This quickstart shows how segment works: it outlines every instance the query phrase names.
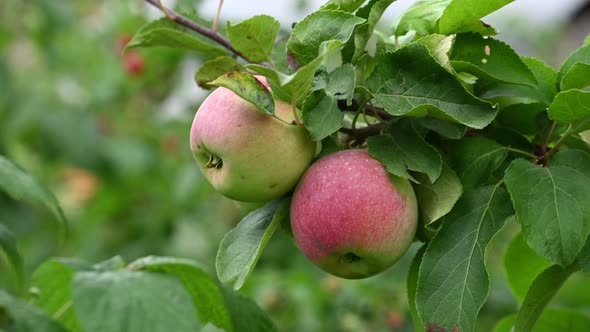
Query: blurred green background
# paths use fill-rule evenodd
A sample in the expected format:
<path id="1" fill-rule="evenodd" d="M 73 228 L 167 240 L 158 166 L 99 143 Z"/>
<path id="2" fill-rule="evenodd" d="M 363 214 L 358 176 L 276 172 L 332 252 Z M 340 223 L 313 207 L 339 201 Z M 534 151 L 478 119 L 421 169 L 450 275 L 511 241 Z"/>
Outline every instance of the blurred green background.
<path id="1" fill-rule="evenodd" d="M 45 259 L 55 256 L 75 257 L 95 262 L 120 254 L 127 261 L 149 254 L 179 256 L 197 260 L 210 268 L 212 273 L 217 246 L 223 235 L 240 220 L 241 214 L 232 202 L 213 192 L 193 162 L 188 143 L 188 134 L 192 118 L 205 93 L 197 88 L 192 78 L 200 63 L 195 54 L 171 49 L 145 49 L 121 55 L 121 48 L 151 15 L 143 1 L 111 0 L 100 1 L 4 0 L 0 4 L 0 152 L 36 176 L 56 194 L 70 222 L 70 235 L 64 243 L 59 242 L 55 225 L 49 212 L 13 201 L 0 192 L 0 221 L 15 233 L 29 273 Z M 285 233 L 280 233 L 273 238 L 243 292 L 257 301 L 273 318 L 281 331 L 413 331 L 407 306 L 405 279 L 409 264 L 420 244 L 416 243 L 398 264 L 386 272 L 368 280 L 348 281 L 327 275 L 308 262 Z M 518 303 L 511 293 L 502 269 L 503 251 L 519 227 L 511 223 L 497 236 L 488 257 L 492 282 L 489 300 L 481 314 L 478 331 L 489 331 L 500 317 L 515 312 Z M 577 274 L 558 295 L 554 305 L 579 308 L 590 314 L 590 278 Z M 541 41 L 530 52 L 546 51 L 549 38 L 555 42 L 566 28 L 556 26 L 550 36 L 534 36 L 530 39 Z M 0 254 L 0 287 L 14 289 L 14 283 L 6 261 Z M 185 9 L 195 9 L 198 1 L 181 1 L 177 4 Z M 541 52 L 540 56 L 555 62 L 556 55 Z"/>

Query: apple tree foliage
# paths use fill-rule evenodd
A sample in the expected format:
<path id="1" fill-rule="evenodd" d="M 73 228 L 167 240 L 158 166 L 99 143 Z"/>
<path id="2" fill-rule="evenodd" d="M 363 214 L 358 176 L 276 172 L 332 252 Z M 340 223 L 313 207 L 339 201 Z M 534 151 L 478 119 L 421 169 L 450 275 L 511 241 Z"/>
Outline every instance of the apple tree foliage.
<path id="1" fill-rule="evenodd" d="M 381 32 L 376 24 L 393 0 L 332 0 L 294 25 L 291 31 L 283 31 L 275 19 L 264 14 L 212 31 L 173 11 L 139 29 L 128 47 L 174 47 L 193 53 L 204 61 L 194 77 L 201 88 L 227 87 L 271 115 L 274 111 L 273 98 L 287 101 L 302 112 L 300 120 L 315 141 L 321 142 L 321 156 L 345 147 L 365 148 L 393 174 L 411 180 L 420 206 L 420 227 L 416 241 L 423 243 L 408 272 L 408 297 L 416 331 L 477 331 L 476 319 L 489 294 L 490 287 L 486 267 L 486 249 L 496 234 L 508 223 L 520 225 L 520 230 L 505 253 L 505 268 L 511 288 L 520 302 L 520 310 L 497 324 L 496 331 L 544 331 L 576 326 L 576 330 L 590 330 L 590 318 L 574 311 L 546 308 L 562 284 L 574 273 L 590 273 L 590 145 L 580 134 L 590 128 L 590 42 L 578 48 L 556 70 L 538 59 L 520 56 L 508 45 L 495 37 L 497 31 L 480 19 L 513 1 L 433 0 L 418 1 Z M 70 259 L 55 259 L 43 263 L 29 279 L 25 279 L 22 260 L 10 230 L 0 224 L 0 246 L 19 282 L 20 291 L 30 290 L 27 300 L 0 291 L 0 328 L 9 331 L 276 331 L 270 318 L 250 300 L 237 293 L 252 272 L 266 244 L 278 229 L 289 230 L 289 196 L 272 201 L 246 216 L 219 244 L 215 277 L 193 261 L 168 257 L 146 257 L 127 264 L 119 257 L 94 265 Z M 55 197 L 32 176 L 7 159 L 0 157 L 0 188 L 13 198 L 49 208 L 66 233 L 65 218 Z M 253 81 L 252 75 L 264 75 L 272 88 L 272 96 Z"/>

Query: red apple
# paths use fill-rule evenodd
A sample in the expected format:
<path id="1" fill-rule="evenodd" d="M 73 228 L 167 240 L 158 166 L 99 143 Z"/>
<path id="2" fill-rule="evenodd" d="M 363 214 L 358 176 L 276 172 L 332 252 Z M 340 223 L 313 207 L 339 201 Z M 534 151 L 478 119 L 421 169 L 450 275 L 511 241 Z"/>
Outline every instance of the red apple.
<path id="1" fill-rule="evenodd" d="M 418 209 L 415 195 L 409 180 L 390 175 L 381 163 L 370 157 L 366 150 L 354 149 L 336 152 L 320 159 L 307 170 L 297 186 L 291 204 L 291 224 L 294 237 L 300 249 L 311 261 L 327 272 L 340 277 L 354 279 L 369 277 L 381 272 L 390 267 L 405 253 L 415 236 L 418 219 Z"/>
<path id="2" fill-rule="evenodd" d="M 142 55 L 139 53 L 131 50 L 125 53 L 122 57 L 122 62 L 126 73 L 131 76 L 136 76 L 140 75 L 144 72 L 145 68 L 145 61 Z"/>
<path id="3" fill-rule="evenodd" d="M 130 76 L 139 76 L 144 72 L 145 68 L 145 59 L 141 54 L 134 50 L 130 50 L 121 55 L 121 62 L 126 73 Z M 115 48 L 118 53 L 122 53 L 128 43 L 133 39 L 132 35 L 124 33 L 120 33 L 117 37 L 115 41 Z"/>

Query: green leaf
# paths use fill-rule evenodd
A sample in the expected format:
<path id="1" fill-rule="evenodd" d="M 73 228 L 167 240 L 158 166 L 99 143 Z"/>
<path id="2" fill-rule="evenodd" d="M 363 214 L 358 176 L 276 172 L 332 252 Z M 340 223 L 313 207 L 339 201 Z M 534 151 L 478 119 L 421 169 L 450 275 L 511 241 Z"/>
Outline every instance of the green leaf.
<path id="1" fill-rule="evenodd" d="M 220 244 L 216 259 L 216 269 L 218 277 L 222 282 L 231 284 L 236 290 L 241 288 L 247 278 L 254 268 L 264 248 L 276 230 L 278 226 L 288 213 L 289 209 L 288 200 L 275 199 L 259 209 L 252 212 L 243 218 L 237 226 L 225 235 Z"/>
<path id="2" fill-rule="evenodd" d="M 464 125 L 458 124 L 457 123 L 435 118 L 431 117 L 417 118 L 413 122 L 419 126 L 435 132 L 445 138 L 454 140 L 459 139 L 465 136 L 467 129 Z"/>
<path id="3" fill-rule="evenodd" d="M 414 326 L 414 330 L 418 332 L 423 332 L 424 329 L 420 320 L 417 309 L 416 304 L 416 293 L 418 285 L 419 270 L 427 245 L 423 245 L 416 253 L 413 259 L 409 269 L 407 280 L 407 287 L 408 303 L 410 308 L 410 312 Z"/>
<path id="4" fill-rule="evenodd" d="M 35 292 L 32 302 L 50 315 L 54 317 L 70 331 L 82 331 L 79 321 L 72 307 L 72 297 L 71 284 L 75 271 L 73 268 L 58 260 L 47 261 L 37 268 L 31 277 L 30 286 Z"/>
<path id="5" fill-rule="evenodd" d="M 7 228 L 2 224 L 0 224 L 0 253 L 3 251 L 8 261 L 12 267 L 16 278 L 17 289 L 21 289 L 24 283 L 25 274 L 24 269 L 23 260 L 17 246 L 16 240 L 13 233 Z"/>
<path id="6" fill-rule="evenodd" d="M 590 238 L 589 240 L 585 246 L 582 250 L 578 258 L 578 261 L 582 269 L 588 274 L 590 274 Z"/>
<path id="7" fill-rule="evenodd" d="M 303 104 L 302 113 L 303 122 L 305 126 L 311 134 L 311 139 L 315 141 L 320 140 L 335 132 L 342 127 L 342 122 L 344 118 L 344 114 L 339 110 L 336 97 L 329 95 L 322 91 L 316 91 L 307 98 Z"/>
<path id="8" fill-rule="evenodd" d="M 567 149 L 577 149 L 585 152 L 590 153 L 590 143 L 586 140 L 585 140 L 581 134 L 571 134 L 564 142 L 564 147 L 567 147 Z M 588 124 L 590 125 L 590 121 Z"/>
<path id="9" fill-rule="evenodd" d="M 481 19 L 515 0 L 494 0 L 481 2 L 477 0 L 452 0 L 445 9 L 438 23 L 438 32 L 446 35 L 457 32 L 468 31 L 473 25 Z"/>
<path id="10" fill-rule="evenodd" d="M 561 151 L 554 155 L 554 156 L 550 163 L 550 166 L 561 166 L 570 167 L 576 170 L 581 173 L 583 177 L 584 177 L 590 181 L 590 154 L 580 150 L 571 149 Z"/>
<path id="11" fill-rule="evenodd" d="M 316 71 L 325 61 L 330 56 L 337 50 L 341 48 L 344 43 L 337 41 L 330 41 L 322 44 L 320 48 L 320 55 L 315 59 L 303 67 L 299 68 L 295 73 L 288 75 L 259 66 L 249 65 L 248 68 L 269 78 L 269 83 L 274 94 L 280 99 L 291 103 L 295 100 L 296 106 L 300 107 L 303 103 L 309 92 L 313 84 Z"/>
<path id="12" fill-rule="evenodd" d="M 563 166 L 570 167 L 581 173 L 586 179 L 590 181 L 590 154 L 580 150 L 571 149 L 558 152 L 551 161 L 551 166 Z M 588 239 L 587 243 L 578 256 L 578 260 L 584 271 L 590 274 L 590 239 Z"/>
<path id="13" fill-rule="evenodd" d="M 255 302 L 243 296 L 238 292 L 233 291 L 224 287 L 222 289 L 225 300 L 225 304 L 231 315 L 233 326 L 236 327 L 236 331 L 241 332 L 242 330 L 246 331 L 267 332 L 277 332 L 278 330 L 272 321 L 264 311 L 259 308 Z"/>
<path id="14" fill-rule="evenodd" d="M 545 307 L 572 273 L 579 269 L 575 264 L 565 268 L 557 265 L 551 266 L 542 272 L 535 280 L 529 289 L 514 323 L 514 332 L 527 331 L 532 331 L 537 321 L 541 315 Z"/>
<path id="15" fill-rule="evenodd" d="M 234 331 L 229 313 L 225 306 L 223 293 L 216 283 L 199 265 L 192 261 L 187 259 L 167 257 L 149 256 L 133 261 L 127 268 L 133 270 L 142 270 L 162 272 L 175 277 L 182 283 L 191 296 L 193 304 L 197 310 L 198 317 L 203 324 L 210 322 L 228 332 Z"/>
<path id="16" fill-rule="evenodd" d="M 280 86 L 284 82 L 288 82 L 291 78 L 290 76 L 279 71 L 262 65 L 256 64 L 246 64 L 244 67 L 256 73 L 266 77 L 269 83 L 274 82 Z"/>
<path id="17" fill-rule="evenodd" d="M 68 332 L 61 325 L 53 320 L 40 309 L 22 300 L 13 297 L 8 293 L 3 290 L 0 290 L 0 309 L 3 309 L 8 315 L 10 319 L 7 326 L 2 324 L 4 322 L 0 321 L 0 328 L 4 328 L 8 331 L 13 332 L 29 332 L 33 331 L 54 332 Z"/>
<path id="18" fill-rule="evenodd" d="M 502 96 L 507 96 L 516 97 L 521 99 L 541 102 L 547 105 L 551 104 L 555 95 L 557 94 L 557 72 L 541 60 L 533 58 L 521 57 L 522 60 L 532 72 L 538 84 L 533 87 L 525 85 L 521 85 L 487 80 L 479 81 L 476 87 L 477 95 L 481 98 L 487 99 Z"/>
<path id="19" fill-rule="evenodd" d="M 372 92 L 379 103 L 389 114 L 396 115 L 424 116 L 430 113 L 432 116 L 461 123 L 474 128 L 482 128 L 488 125 L 496 116 L 496 110 L 488 103 L 476 98 L 468 92 L 454 76 L 438 64 L 425 46 L 418 44 L 411 44 L 393 53 L 386 53 L 379 57 L 377 66 L 367 81 L 367 88 Z"/>
<path id="20" fill-rule="evenodd" d="M 256 106 L 258 110 L 270 114 L 274 114 L 275 108 L 274 101 L 271 92 L 267 89 L 263 83 L 250 74 L 245 72 L 231 72 L 217 78 L 208 84 L 215 86 L 222 86 L 231 90 L 242 98 Z"/>
<path id="21" fill-rule="evenodd" d="M 186 28 L 172 21 L 166 17 L 150 22 L 144 26 L 136 33 L 131 41 L 127 44 L 126 49 L 142 47 L 167 47 L 184 49 L 198 52 L 202 56 L 209 58 L 214 58 L 227 54 L 224 50 L 208 42 L 202 40 Z"/>
<path id="22" fill-rule="evenodd" d="M 383 163 L 387 169 L 388 172 L 397 176 L 417 181 L 408 173 L 408 170 L 424 173 L 427 175 L 431 183 L 435 182 L 439 177 L 442 171 L 443 165 L 442 159 L 440 153 L 431 145 L 426 142 L 418 133 L 410 121 L 402 121 L 398 123 L 394 123 L 387 127 L 383 134 L 378 136 L 373 136 L 368 139 L 368 150 L 370 155 Z"/>
<path id="23" fill-rule="evenodd" d="M 522 233 L 527 242 L 536 253 L 552 262 L 562 266 L 566 266 L 573 262 L 585 244 L 590 232 L 590 182 L 581 172 L 572 167 L 563 165 L 552 165 L 546 168 L 542 168 L 522 159 L 518 159 L 513 161 L 506 171 L 504 179 L 516 208 L 517 218 L 522 227 Z"/>
<path id="24" fill-rule="evenodd" d="M 523 157 L 523 152 L 529 153 L 535 151 L 535 147 L 527 137 L 509 128 L 494 127 L 487 130 L 486 135 L 487 138 L 494 140 L 501 145 L 507 148 L 509 152 L 518 157 Z M 494 177 L 492 181 L 499 181 L 508 165 L 505 161 L 494 173 L 500 176 L 498 178 Z M 513 148 L 522 152 L 520 152 L 510 149 Z M 528 157 L 532 159 L 537 159 L 536 154 L 534 158 Z M 543 127 L 548 130 L 548 127 Z"/>
<path id="25" fill-rule="evenodd" d="M 75 275 L 72 283 L 73 307 L 85 332 L 122 331 L 128 332 L 193 331 L 199 331 L 201 326 L 190 296 L 179 281 L 172 277 L 164 274 L 136 271 L 119 271 L 115 272 L 79 272 Z"/>
<path id="26" fill-rule="evenodd" d="M 464 33 L 456 36 L 451 55 L 451 62 L 456 71 L 470 73 L 478 77 L 522 85 L 536 86 L 537 82 L 535 77 L 532 72 L 515 51 L 510 46 L 503 42 L 492 38 L 485 38 L 480 35 L 472 33 Z"/>
<path id="27" fill-rule="evenodd" d="M 520 302 L 525 298 L 527 291 L 537 276 L 552 264 L 542 257 L 538 256 L 528 245 L 520 232 L 511 241 L 506 251 L 504 258 L 504 266 L 507 276 L 509 285 Z"/>
<path id="28" fill-rule="evenodd" d="M 562 82 L 564 77 L 575 65 L 579 63 L 584 64 L 590 64 L 590 44 L 585 44 L 579 48 L 568 56 L 568 57 L 561 66 L 559 71 L 558 82 Z"/>
<path id="29" fill-rule="evenodd" d="M 572 123 L 586 122 L 590 120 L 590 92 L 574 89 L 558 93 L 549 107 L 548 112 L 550 118 L 562 123 Z"/>
<path id="30" fill-rule="evenodd" d="M 354 95 L 354 91 L 356 84 L 356 73 L 354 67 L 350 64 L 345 64 L 335 69 L 330 74 L 328 83 L 324 89 L 327 94 L 335 97 L 340 100 L 346 100 L 348 104 L 350 104 Z"/>
<path id="31" fill-rule="evenodd" d="M 373 71 L 377 63 L 377 59 L 371 56 L 367 53 L 364 53 L 358 60 L 355 67 L 357 75 L 358 81 L 362 82 L 366 80 Z"/>
<path id="32" fill-rule="evenodd" d="M 395 20 L 393 26 L 394 34 L 398 36 L 404 35 L 410 31 L 415 31 L 420 35 L 427 35 L 433 33 L 439 33 L 445 35 L 449 35 L 453 33 L 472 31 L 487 35 L 495 34 L 495 30 L 479 20 L 514 0 L 497 0 L 480 3 L 473 0 L 423 0 L 416 2 Z"/>
<path id="33" fill-rule="evenodd" d="M 433 58 L 444 68 L 451 73 L 455 73 L 455 71 L 451 64 L 450 59 L 450 52 L 453 47 L 455 40 L 455 35 L 448 36 L 437 34 L 431 34 L 423 37 L 415 42 L 421 44 L 428 48 Z"/>
<path id="34" fill-rule="evenodd" d="M 342 11 L 325 10 L 317 11 L 306 17 L 295 26 L 287 44 L 288 55 L 294 59 L 300 67 L 311 62 L 320 55 L 320 45 L 324 42 L 332 40 L 338 41 L 342 43 L 346 42 L 351 36 L 356 26 L 366 21 L 364 19 Z"/>
<path id="35" fill-rule="evenodd" d="M 440 177 L 433 183 L 425 176 L 417 173 L 416 178 L 421 183 L 414 185 L 414 188 L 420 209 L 421 223 L 424 225 L 428 225 L 441 218 L 450 212 L 463 193 L 463 189 L 460 181 L 455 172 L 444 163 Z"/>
<path id="36" fill-rule="evenodd" d="M 515 104 L 500 108 L 497 120 L 503 127 L 511 129 L 526 135 L 535 135 L 539 130 L 539 128 L 544 128 L 544 125 L 548 125 L 549 120 L 546 114 L 547 106 L 539 102 L 534 103 L 522 104 L 521 103 Z"/>
<path id="37" fill-rule="evenodd" d="M 459 141 L 449 143 L 449 153 L 450 165 L 457 173 L 464 187 L 469 188 L 475 187 L 485 183 L 489 183 L 488 179 L 491 175 L 502 163 L 507 155 L 507 149 L 494 141 L 484 137 L 473 137 L 471 138 L 465 138 Z"/>
<path id="38" fill-rule="evenodd" d="M 195 75 L 195 80 L 198 85 L 199 86 L 205 89 L 209 89 L 214 86 L 207 84 L 212 81 L 213 81 L 219 77 L 230 72 L 241 71 L 245 70 L 243 66 L 235 59 L 231 57 L 227 56 L 222 56 L 205 62 L 198 70 Z"/>
<path id="39" fill-rule="evenodd" d="M 364 54 L 365 48 L 375 29 L 376 25 L 385 11 L 395 0 L 372 0 L 357 12 L 357 16 L 364 18 L 368 21 L 359 27 L 354 36 L 355 49 L 352 61 L 354 63 Z"/>
<path id="40" fill-rule="evenodd" d="M 271 62 L 275 65 L 273 67 L 277 70 L 285 72 L 289 72 L 289 69 L 287 55 L 287 50 L 286 46 L 287 42 L 287 38 L 281 38 L 276 41 L 274 46 L 272 52 L 271 56 L 273 61 Z"/>
<path id="41" fill-rule="evenodd" d="M 353 12 L 361 6 L 366 0 L 330 0 L 327 4 L 321 7 L 322 10 L 327 9 L 337 9 L 342 10 L 348 12 Z"/>
<path id="42" fill-rule="evenodd" d="M 235 25 L 231 25 L 228 21 L 227 28 L 227 32 L 231 43 L 234 48 L 245 56 L 249 61 L 254 62 L 271 61 L 272 50 L 277 35 L 280 29 L 280 23 L 273 17 L 266 15 L 258 15 L 244 21 Z"/>
<path id="43" fill-rule="evenodd" d="M 5 192 L 14 199 L 28 202 L 34 204 L 39 204 L 48 208 L 54 214 L 63 237 L 67 230 L 67 224 L 65 216 L 55 196 L 48 190 L 34 177 L 24 171 L 11 161 L 0 155 L 0 190 Z"/>
<path id="44" fill-rule="evenodd" d="M 579 89 L 583 89 L 590 86 L 590 63 L 584 63 L 578 62 L 571 67 L 563 76 L 560 83 L 560 90 Z"/>
<path id="45" fill-rule="evenodd" d="M 394 20 L 393 27 L 393 31 L 396 36 L 401 36 L 406 34 L 411 31 L 416 31 L 420 35 L 426 35 L 437 32 L 437 23 L 446 7 L 447 7 L 452 0 L 421 0 L 416 2 Z"/>
<path id="46" fill-rule="evenodd" d="M 513 213 L 509 197 L 503 188 L 488 186 L 466 191 L 450 213 L 443 218 L 444 225 L 429 244 L 420 267 L 417 295 L 417 306 L 423 326 L 436 326 L 450 331 L 456 328 L 461 331 L 475 331 L 475 324 L 477 315 L 489 293 L 489 282 L 484 263 L 486 247 L 496 233 L 502 228 L 507 217 Z"/>
<path id="47" fill-rule="evenodd" d="M 115 271 L 123 269 L 125 266 L 125 262 L 121 256 L 117 255 L 113 257 L 106 260 L 93 265 L 92 264 L 92 269 L 96 271 Z"/>
<path id="48" fill-rule="evenodd" d="M 545 332 L 568 331 L 586 331 L 590 330 L 590 319 L 582 313 L 576 311 L 563 309 L 556 309 L 548 308 L 542 312 L 542 313 L 533 329 L 534 332 Z M 495 327 L 493 332 L 511 332 L 517 315 L 511 315 L 501 320 Z"/>
<path id="49" fill-rule="evenodd" d="M 512 328 L 515 320 L 516 319 L 516 315 L 510 315 L 505 317 L 496 324 L 494 328 L 493 332 L 512 332 Z"/>

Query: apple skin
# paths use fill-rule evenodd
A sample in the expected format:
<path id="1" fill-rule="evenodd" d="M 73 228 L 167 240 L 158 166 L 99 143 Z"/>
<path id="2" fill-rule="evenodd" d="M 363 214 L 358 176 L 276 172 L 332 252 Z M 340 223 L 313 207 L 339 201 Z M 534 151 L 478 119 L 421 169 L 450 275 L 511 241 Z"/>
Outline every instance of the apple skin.
<path id="1" fill-rule="evenodd" d="M 265 202 L 281 196 L 291 190 L 308 167 L 315 154 L 317 144 L 312 141 L 307 130 L 301 126 L 293 125 L 292 105 L 279 101 L 275 101 L 275 116 L 258 111 L 255 105 L 243 99 L 229 89 L 220 87 L 210 94 L 202 104 L 194 117 L 190 134 L 190 146 L 198 166 L 211 185 L 221 194 L 234 200 L 245 202 Z M 265 79 L 256 77 L 260 82 L 268 88 Z"/>
<path id="2" fill-rule="evenodd" d="M 304 254 L 315 264 L 327 272 L 343 278 L 356 279 L 370 277 L 387 269 L 405 253 L 412 242 L 416 232 L 418 220 L 418 207 L 413 189 L 408 180 L 389 174 L 381 163 L 374 159 L 364 150 L 354 149 L 340 151 L 321 158 L 309 168 L 299 182 L 293 196 L 290 214 L 292 231 L 296 242 Z"/>

